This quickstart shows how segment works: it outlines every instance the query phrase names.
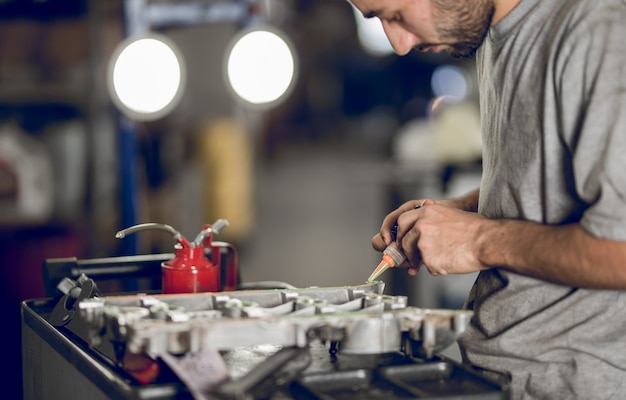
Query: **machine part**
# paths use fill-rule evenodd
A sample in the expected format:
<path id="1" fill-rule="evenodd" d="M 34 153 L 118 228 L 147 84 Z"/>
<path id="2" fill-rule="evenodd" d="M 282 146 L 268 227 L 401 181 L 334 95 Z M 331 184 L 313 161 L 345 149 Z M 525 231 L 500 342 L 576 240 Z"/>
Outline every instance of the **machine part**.
<path id="1" fill-rule="evenodd" d="M 237 288 L 239 290 L 258 290 L 279 289 L 297 289 L 296 287 L 288 283 L 279 281 L 259 281 L 257 282 L 248 282 L 240 283 Z"/>
<path id="2" fill-rule="evenodd" d="M 276 352 L 254 368 L 244 376 L 236 380 L 226 382 L 215 389 L 215 393 L 219 395 L 219 398 L 234 399 L 238 399 L 245 398 L 246 393 L 257 392 L 254 398 L 268 398 L 275 387 L 283 386 L 293 380 L 299 373 L 310 365 L 311 361 L 311 355 L 308 347 L 303 348 L 291 347 L 285 347 Z"/>
<path id="3" fill-rule="evenodd" d="M 63 279 L 56 287 L 64 294 L 55 307 L 50 318 L 51 324 L 55 326 L 65 326 L 71 322 L 78 308 L 78 304 L 83 300 L 96 296 L 98 292 L 95 282 L 82 273 L 75 282 L 70 279 Z"/>
<path id="4" fill-rule="evenodd" d="M 83 336 L 76 335 L 73 329 L 81 318 L 79 312 L 68 326 L 55 327 L 48 322 L 57 300 L 50 298 L 22 302 L 23 361 L 25 399 L 91 398 L 96 399 L 149 399 L 160 400 L 184 398 L 231 400 L 236 399 L 370 399 L 383 398 L 387 400 L 408 398 L 505 400 L 509 398 L 508 378 L 458 363 L 436 354 L 428 359 L 405 352 L 405 345 L 401 346 L 401 352 L 374 354 L 348 354 L 334 351 L 345 339 L 348 330 L 330 323 L 322 323 L 307 332 L 308 347 L 287 347 L 268 344 L 253 346 L 233 346 L 230 350 L 222 351 L 210 348 L 182 354 L 164 353 L 156 360 L 146 354 L 126 353 L 127 362 L 123 366 L 115 363 L 97 347 L 90 346 Z M 210 303 L 208 312 L 214 315 L 234 299 L 221 293 L 209 298 L 204 294 L 165 295 L 157 299 L 150 295 L 141 301 L 146 318 L 167 322 L 167 311 L 161 303 L 172 298 L 177 305 L 171 305 L 177 320 L 187 313 L 181 305 L 196 309 L 192 313 L 204 313 L 202 309 Z M 378 308 L 371 314 L 384 313 L 384 307 L 402 312 L 393 299 L 379 294 L 372 296 L 371 288 L 306 288 L 302 297 L 330 299 L 339 304 L 347 297 L 376 297 L 367 303 Z M 454 310 L 422 310 L 432 317 L 439 315 L 450 323 L 436 329 L 435 334 L 453 335 L 462 328 L 465 315 Z M 278 297 L 284 301 L 295 301 L 299 294 L 271 291 L 262 295 L 247 293 L 239 301 L 260 307 L 275 305 Z M 419 330 L 405 330 L 405 325 L 401 325 L 402 337 L 407 341 L 406 348 L 421 346 Z M 138 310 L 130 310 L 125 318 L 132 319 L 140 317 Z M 341 312 L 331 317 L 339 319 L 354 314 Z M 297 318 L 319 318 L 315 315 Z M 104 333 L 92 331 L 92 336 Z M 227 369 L 228 379 L 222 379 Z M 332 315 L 323 315 L 325 321 Z M 194 320 L 193 314 L 186 321 Z"/>
<path id="5" fill-rule="evenodd" d="M 337 342 L 339 352 L 349 354 L 376 354 L 398 351 L 403 348 L 403 338 L 410 340 L 412 349 L 419 348 L 430 357 L 435 350 L 450 346 L 468 325 L 471 312 L 463 310 L 432 310 L 408 307 L 406 296 L 383 296 L 384 283 L 378 282 L 359 286 L 328 288 L 310 288 L 294 290 L 242 291 L 213 293 L 198 293 L 193 295 L 111 296 L 83 300 L 80 305 L 80 317 L 89 328 L 90 336 L 85 340 L 95 345 L 104 341 L 123 342 L 131 353 L 144 353 L 156 358 L 166 353 L 179 355 L 207 350 L 228 350 L 241 346 L 274 345 L 284 347 L 306 347 L 314 340 L 325 342 Z"/>
<path id="6" fill-rule="evenodd" d="M 501 389 L 506 384 L 486 378 L 470 368 L 447 361 L 440 360 L 427 363 L 411 363 L 403 365 L 393 365 L 381 367 L 374 372 L 366 368 L 326 373 L 309 374 L 300 378 L 295 382 L 295 386 L 302 391 L 304 398 L 309 398 L 329 400 L 341 398 L 396 399 L 469 399 L 496 400 L 509 399 L 508 394 Z"/>
<path id="7" fill-rule="evenodd" d="M 346 330 L 345 339 L 338 344 L 340 344 L 339 351 L 348 354 L 373 354 L 388 353 L 400 351 L 402 341 L 401 326 L 401 319 L 392 314 L 386 313 L 377 318 L 373 318 L 361 319 L 345 326 Z"/>

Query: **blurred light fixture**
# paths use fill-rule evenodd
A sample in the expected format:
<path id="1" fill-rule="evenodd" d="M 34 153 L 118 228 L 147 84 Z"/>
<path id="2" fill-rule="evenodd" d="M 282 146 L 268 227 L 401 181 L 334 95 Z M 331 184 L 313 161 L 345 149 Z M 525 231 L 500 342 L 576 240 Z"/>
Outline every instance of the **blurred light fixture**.
<path id="1" fill-rule="evenodd" d="M 131 119 L 142 120 L 155 120 L 165 115 L 178 104 L 183 91 L 185 80 L 185 71 L 182 57 L 176 46 L 168 39 L 160 34 L 149 33 L 129 37 L 118 46 L 111 59 L 108 72 L 108 86 L 111 97 L 118 108 Z"/>
<path id="2" fill-rule="evenodd" d="M 431 80 L 431 86 L 433 93 L 436 97 L 440 97 L 445 98 L 447 103 L 457 103 L 466 100 L 469 94 L 470 84 L 464 71 L 458 67 L 450 65 L 443 65 L 434 70 Z"/>
<path id="3" fill-rule="evenodd" d="M 224 71 L 226 76 L 226 81 L 237 99 L 242 100 L 244 104 L 256 107 L 272 106 L 286 98 L 293 86 L 297 73 L 296 58 L 293 47 L 284 34 L 274 28 L 256 26 L 238 33 L 232 41 L 226 52 L 225 65 Z"/>
<path id="4" fill-rule="evenodd" d="M 361 12 L 356 7 L 352 6 L 357 26 L 357 32 L 360 43 L 364 50 L 373 56 L 382 57 L 394 53 L 394 51 L 384 31 L 381 21 L 377 18 L 365 18 Z"/>

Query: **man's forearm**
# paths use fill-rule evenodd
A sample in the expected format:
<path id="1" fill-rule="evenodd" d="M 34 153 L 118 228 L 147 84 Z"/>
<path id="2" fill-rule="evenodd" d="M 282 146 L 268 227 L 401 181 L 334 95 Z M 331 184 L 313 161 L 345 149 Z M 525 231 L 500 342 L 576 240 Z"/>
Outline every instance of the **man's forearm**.
<path id="1" fill-rule="evenodd" d="M 478 239 L 479 259 L 482 263 L 490 267 L 502 267 L 518 273 L 574 287 L 606 289 L 626 289 L 626 242 L 622 242 L 599 239 L 589 234 L 578 224 L 562 226 L 547 226 L 531 222 L 512 220 L 491 220 L 485 222 Z"/>

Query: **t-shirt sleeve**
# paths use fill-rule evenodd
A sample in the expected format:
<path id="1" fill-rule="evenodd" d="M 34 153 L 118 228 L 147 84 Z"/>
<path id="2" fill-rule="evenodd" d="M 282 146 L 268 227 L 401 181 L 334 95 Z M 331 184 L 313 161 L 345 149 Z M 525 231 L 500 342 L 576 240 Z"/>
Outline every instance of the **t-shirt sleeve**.
<path id="1" fill-rule="evenodd" d="M 561 75 L 559 92 L 562 97 L 561 121 L 565 144 L 571 152 L 571 160 L 576 193 L 589 206 L 582 216 L 581 223 L 586 230 L 598 237 L 615 240 L 626 240 L 626 39 L 626 14 L 621 6 L 612 13 L 604 13 L 602 21 L 590 20 L 576 27 L 563 47 L 561 62 Z"/>

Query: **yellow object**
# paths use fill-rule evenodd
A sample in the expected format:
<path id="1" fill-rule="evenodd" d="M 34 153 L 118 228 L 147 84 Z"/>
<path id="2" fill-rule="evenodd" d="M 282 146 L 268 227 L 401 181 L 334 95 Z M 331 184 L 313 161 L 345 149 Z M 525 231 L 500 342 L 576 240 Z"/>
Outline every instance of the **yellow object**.
<path id="1" fill-rule="evenodd" d="M 223 118 L 208 122 L 201 131 L 200 154 L 203 175 L 205 180 L 204 187 L 205 208 L 203 221 L 213 221 L 221 218 L 226 219 L 230 222 L 229 227 L 220 233 L 219 240 L 238 242 L 245 239 L 251 231 L 254 223 L 254 200 L 253 151 L 252 140 L 242 125 L 233 119 Z"/>

